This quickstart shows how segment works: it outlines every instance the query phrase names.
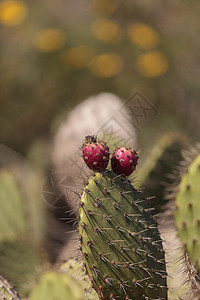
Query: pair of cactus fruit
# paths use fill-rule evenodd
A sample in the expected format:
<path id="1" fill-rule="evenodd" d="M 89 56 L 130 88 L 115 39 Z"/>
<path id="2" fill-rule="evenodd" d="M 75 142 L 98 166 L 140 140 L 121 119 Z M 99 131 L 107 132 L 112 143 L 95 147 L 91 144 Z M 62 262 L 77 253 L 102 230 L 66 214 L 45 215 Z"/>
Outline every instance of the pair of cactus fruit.
<path id="1" fill-rule="evenodd" d="M 162 242 L 155 219 L 152 214 L 152 210 L 148 203 L 148 199 L 144 199 L 141 193 L 135 189 L 131 183 L 127 178 L 135 169 L 138 159 L 137 152 L 133 149 L 122 147 L 117 148 L 114 152 L 111 159 L 111 165 L 112 171 L 106 169 L 109 161 L 109 149 L 106 143 L 98 140 L 93 136 L 87 137 L 82 147 L 83 158 L 88 167 L 96 172 L 89 179 L 81 196 L 79 212 L 79 222 L 80 246 L 83 258 L 83 262 L 86 272 L 89 277 L 92 286 L 96 291 L 100 299 L 167 299 L 166 268 L 164 251 L 162 246 Z"/>
<path id="2" fill-rule="evenodd" d="M 108 165 L 109 161 L 110 154 L 109 152 L 109 148 L 105 142 L 97 140 L 97 136 L 85 136 L 85 142 L 82 147 L 83 158 L 86 164 L 91 170 L 96 171 L 105 171 Z M 111 163 L 112 171 L 120 175 L 129 176 L 135 169 L 138 161 L 138 157 L 137 152 L 133 149 L 125 147 L 118 147 L 114 152 L 111 159 Z"/>

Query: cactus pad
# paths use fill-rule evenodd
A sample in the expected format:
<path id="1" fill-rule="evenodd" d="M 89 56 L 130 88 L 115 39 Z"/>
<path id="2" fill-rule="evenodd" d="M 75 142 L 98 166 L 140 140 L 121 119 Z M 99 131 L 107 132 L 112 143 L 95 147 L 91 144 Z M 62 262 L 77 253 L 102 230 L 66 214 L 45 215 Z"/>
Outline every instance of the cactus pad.
<path id="1" fill-rule="evenodd" d="M 148 196 L 153 197 L 151 201 L 151 205 L 156 208 L 157 213 L 161 211 L 163 206 L 167 203 L 165 196 L 165 186 L 173 184 L 173 178 L 169 177 L 173 172 L 175 167 L 179 165 L 179 163 L 182 159 L 181 151 L 185 148 L 186 142 L 186 138 L 182 134 L 174 132 L 175 133 L 168 133 L 161 138 L 156 144 L 150 153 L 147 159 L 140 170 L 138 170 L 138 177 L 139 187 L 145 187 L 145 192 Z"/>
<path id="2" fill-rule="evenodd" d="M 20 295 L 24 297 L 27 296 L 28 291 L 38 274 L 41 270 L 41 265 L 44 261 L 44 257 L 39 257 L 42 256 L 41 251 L 35 251 L 32 246 L 30 242 L 29 242 L 24 239 L 18 237 L 18 239 L 11 241 L 5 240 L 0 243 L 0 274 L 4 275 L 11 282 L 15 285 Z"/>
<path id="3" fill-rule="evenodd" d="M 87 300 L 98 300 L 99 298 L 97 294 L 93 288 L 91 287 L 91 283 L 89 278 L 88 277 L 85 273 L 85 270 L 83 265 L 83 261 L 79 259 L 70 259 L 70 260 L 63 264 L 60 269 L 61 271 L 69 274 L 76 280 L 77 280 L 82 287 L 84 289 Z"/>
<path id="4" fill-rule="evenodd" d="M 190 259 L 196 268 L 200 271 L 200 153 L 194 160 L 189 167 L 188 170 L 182 179 L 179 187 L 179 191 L 176 197 L 176 206 L 175 219 L 179 237 L 184 245 L 185 249 L 188 254 Z"/>
<path id="5" fill-rule="evenodd" d="M 89 180 L 82 195 L 80 205 L 80 214 L 79 229 L 84 265 L 94 288 L 101 299 L 167 299 L 166 278 L 166 273 L 164 255 L 162 244 L 156 223 L 149 210 L 146 205 L 146 200 L 142 198 L 141 194 L 137 192 L 128 180 L 121 175 L 117 175 L 110 171 L 102 173 L 96 173 Z"/>
<path id="6" fill-rule="evenodd" d="M 72 277 L 66 274 L 50 271 L 46 273 L 40 278 L 40 282 L 36 285 L 31 294 L 29 298 L 31 300 L 47 300 L 45 299 L 52 300 L 58 299 L 61 300 L 82 300 L 87 299 L 84 297 L 84 293 L 79 286 L 74 280 Z"/>
<path id="7" fill-rule="evenodd" d="M 7 239 L 11 240 L 15 238 L 18 233 L 23 234 L 26 230 L 26 224 L 25 213 L 23 205 L 23 198 L 20 192 L 16 182 L 13 174 L 7 170 L 1 169 L 0 172 L 0 240 Z"/>

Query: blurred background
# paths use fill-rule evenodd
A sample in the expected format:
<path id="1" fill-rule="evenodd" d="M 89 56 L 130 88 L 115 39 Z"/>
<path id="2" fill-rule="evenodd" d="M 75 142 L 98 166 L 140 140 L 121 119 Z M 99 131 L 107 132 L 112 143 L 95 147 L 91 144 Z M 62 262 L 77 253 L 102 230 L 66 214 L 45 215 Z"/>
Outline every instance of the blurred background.
<path id="1" fill-rule="evenodd" d="M 52 141 L 61 123 L 76 106 L 87 98 L 104 92 L 113 93 L 125 101 L 132 95 L 138 92 L 143 95 L 156 114 L 145 122 L 137 130 L 138 149 L 147 149 L 153 145 L 155 139 L 167 131 L 179 130 L 189 137 L 192 143 L 200 139 L 200 103 L 199 99 L 200 95 L 200 42 L 199 38 L 200 26 L 199 18 L 200 10 L 200 1 L 191 1 L 119 0 L 45 0 L 41 1 L 1 0 L 0 5 L 0 75 L 0 163 L 1 167 L 7 169 L 13 174 L 22 191 L 22 196 L 26 203 L 25 214 L 30 226 L 29 230 L 32 234 L 28 245 L 35 239 L 33 248 L 40 249 L 43 261 L 55 262 L 65 241 L 53 244 L 45 239 L 42 232 L 48 232 L 46 228 L 52 225 L 54 232 L 48 235 L 62 235 L 66 229 L 58 227 L 47 218 L 48 206 L 42 194 L 46 181 L 51 172 L 51 161 Z M 59 212 L 54 213 L 57 219 L 63 217 L 62 200 L 59 204 Z M 14 281 L 14 275 L 9 273 L 5 267 L 0 270 Z M 23 286 L 22 293 L 26 294 L 29 287 Z M 15 280 L 20 287 L 23 280 Z M 35 267 L 37 259 L 33 258 L 33 264 Z M 41 209 L 41 203 L 45 204 Z M 54 250 L 58 247 L 59 251 Z"/>
<path id="2" fill-rule="evenodd" d="M 192 1 L 192 5 L 186 1 L 179 1 L 171 2 L 165 1 L 161 3 L 151 0 L 147 3 L 143 0 L 129 1 L 112 0 L 76 1 L 60 0 L 56 2 L 49 0 L 41 1 L 1 1 L 0 6 L 1 40 L 1 55 L 0 132 L 0 138 L 1 142 L 25 155 L 35 139 L 44 138 L 49 138 L 62 117 L 79 102 L 91 95 L 104 91 L 112 92 L 126 99 L 136 90 L 142 91 L 148 100 L 153 103 L 159 111 L 159 115 L 153 122 L 159 122 L 162 127 L 183 127 L 191 134 L 198 137 L 199 133 L 198 127 L 199 95 L 199 73 L 200 45 L 198 37 L 200 27 L 199 18 L 200 4 L 196 1 Z M 155 124 L 147 123 L 148 128 Z"/>

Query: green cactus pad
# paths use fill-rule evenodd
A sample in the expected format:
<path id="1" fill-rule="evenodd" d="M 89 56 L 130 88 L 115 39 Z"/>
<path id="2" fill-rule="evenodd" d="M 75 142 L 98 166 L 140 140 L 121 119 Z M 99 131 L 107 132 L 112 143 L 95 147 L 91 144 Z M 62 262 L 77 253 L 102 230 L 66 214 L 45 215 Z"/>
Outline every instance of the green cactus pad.
<path id="1" fill-rule="evenodd" d="M 13 174 L 7 170 L 1 169 L 0 172 L 0 241 L 6 238 L 10 240 L 14 239 L 18 233 L 23 234 L 26 230 L 26 222 L 25 213 L 23 205 L 23 196 L 20 191 L 18 187 Z"/>
<path id="2" fill-rule="evenodd" d="M 155 206 L 156 212 L 160 212 L 165 204 L 167 203 L 165 196 L 165 186 L 173 183 L 173 178 L 170 176 L 173 172 L 175 168 L 179 163 L 182 159 L 182 151 L 185 147 L 187 143 L 186 138 L 182 134 L 178 133 L 168 133 L 161 138 L 157 143 L 148 156 L 148 157 L 144 164 L 140 170 L 138 170 L 138 175 L 137 180 L 139 184 L 138 188 L 139 187 L 145 187 L 145 194 L 152 197 L 151 204 L 153 208 Z"/>
<path id="3" fill-rule="evenodd" d="M 40 279 L 38 284 L 36 285 L 31 294 L 29 298 L 31 300 L 83 300 L 87 300 L 84 296 L 84 292 L 79 286 L 78 282 L 74 282 L 76 281 L 69 275 L 61 273 L 50 271 L 46 273 L 40 278 Z"/>
<path id="4" fill-rule="evenodd" d="M 30 243 L 23 239 L 20 239 L 12 241 L 4 240 L 6 241 L 1 241 L 0 246 L 0 273 L 4 276 L 11 282 L 15 285 L 20 295 L 26 297 L 31 286 L 35 279 L 38 275 L 41 267 L 38 267 L 41 265 L 42 259 L 40 256 L 42 254 L 35 251 Z"/>
<path id="5" fill-rule="evenodd" d="M 91 282 L 87 275 L 85 274 L 85 270 L 83 265 L 83 261 L 79 259 L 70 259 L 70 260 L 63 264 L 60 269 L 61 271 L 69 274 L 76 280 L 77 280 L 82 287 L 84 289 L 87 300 L 98 300 L 99 298 L 96 292 L 91 286 Z"/>
<path id="6" fill-rule="evenodd" d="M 14 288 L 6 279 L 1 276 L 0 277 L 0 299 L 5 300 L 18 300 L 20 299 L 18 294 L 16 290 Z"/>
<path id="7" fill-rule="evenodd" d="M 187 172 L 182 178 L 176 198 L 176 206 L 175 219 L 179 237 L 184 245 L 185 249 L 188 254 L 190 259 L 196 268 L 200 271 L 200 153 L 194 160 L 189 167 Z"/>
<path id="8" fill-rule="evenodd" d="M 93 286 L 101 299 L 167 299 L 166 276 L 164 253 L 157 225 L 148 208 L 146 208 L 146 202 L 125 177 L 117 175 L 110 171 L 96 173 L 89 180 L 82 195 L 80 205 L 80 213 L 79 230 L 84 261 L 85 268 Z"/>

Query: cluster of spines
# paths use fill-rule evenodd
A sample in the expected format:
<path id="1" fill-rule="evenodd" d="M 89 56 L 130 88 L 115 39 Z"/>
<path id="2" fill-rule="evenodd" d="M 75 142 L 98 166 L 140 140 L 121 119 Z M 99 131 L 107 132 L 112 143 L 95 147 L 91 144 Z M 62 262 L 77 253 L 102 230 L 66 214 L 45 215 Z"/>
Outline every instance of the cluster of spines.
<path id="1" fill-rule="evenodd" d="M 17 292 L 13 286 L 4 278 L 0 275 L 0 299 L 4 300 L 9 299 L 16 300 L 20 300 L 20 298 Z"/>
<path id="2" fill-rule="evenodd" d="M 145 202 L 133 187 L 131 190 L 123 189 L 123 185 L 131 184 L 120 176 L 106 171 L 105 174 L 96 174 L 91 179 L 100 191 L 101 197 L 95 199 L 95 196 L 88 186 L 85 187 L 80 206 L 80 221 L 79 228 L 81 245 L 86 271 L 90 278 L 93 285 L 101 299 L 118 299 L 131 299 L 131 294 L 137 295 L 138 299 L 152 299 L 157 293 L 159 297 L 167 292 L 159 292 L 159 289 L 166 289 L 166 277 L 164 255 L 157 227 L 150 213 L 150 209 L 146 208 Z M 111 183 L 108 187 L 103 187 L 101 182 L 98 181 L 99 176 L 104 177 Z M 118 191 L 118 197 L 112 197 L 112 188 Z M 134 193 L 135 199 L 129 203 L 129 198 L 128 194 Z M 88 202 L 85 206 L 85 194 Z M 102 271 L 107 268 L 107 274 Z M 128 207 L 130 205 L 129 209 L 124 208 L 124 205 Z M 102 270 L 99 269 L 99 264 L 101 264 Z M 120 186 L 116 186 L 118 182 L 120 182 Z M 113 215 L 109 215 L 111 211 L 113 211 Z M 120 226 L 122 222 L 126 226 Z M 131 206 L 134 213 L 131 213 Z M 129 227 L 135 230 L 128 230 Z M 108 271 L 110 267 L 111 275 Z M 116 298 L 114 295 L 116 289 Z M 124 219 L 121 223 L 121 218 Z M 166 299 L 165 297 L 159 299 Z"/>

